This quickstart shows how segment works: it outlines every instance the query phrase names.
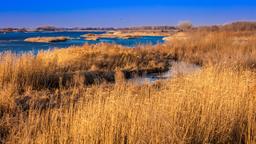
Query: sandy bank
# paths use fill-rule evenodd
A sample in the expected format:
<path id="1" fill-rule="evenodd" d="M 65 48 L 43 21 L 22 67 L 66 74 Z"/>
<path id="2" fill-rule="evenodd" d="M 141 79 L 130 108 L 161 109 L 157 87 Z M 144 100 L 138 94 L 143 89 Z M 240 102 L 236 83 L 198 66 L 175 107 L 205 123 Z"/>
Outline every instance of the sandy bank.
<path id="1" fill-rule="evenodd" d="M 114 31 L 110 31 L 104 34 L 87 34 L 80 36 L 83 37 L 87 40 L 97 40 L 103 38 L 113 38 L 128 39 L 139 38 L 145 36 L 169 36 L 171 35 L 167 33 L 153 32 L 130 32 Z"/>
<path id="2" fill-rule="evenodd" d="M 164 37 L 163 40 L 166 41 L 182 40 L 187 40 L 191 37 L 186 33 L 182 32 L 178 32 L 180 33 L 177 33 L 171 36 Z"/>
<path id="3" fill-rule="evenodd" d="M 68 37 L 64 37 L 60 36 L 62 37 L 34 37 L 25 39 L 24 41 L 29 42 L 37 42 L 44 43 L 59 42 L 63 42 L 71 39 Z"/>

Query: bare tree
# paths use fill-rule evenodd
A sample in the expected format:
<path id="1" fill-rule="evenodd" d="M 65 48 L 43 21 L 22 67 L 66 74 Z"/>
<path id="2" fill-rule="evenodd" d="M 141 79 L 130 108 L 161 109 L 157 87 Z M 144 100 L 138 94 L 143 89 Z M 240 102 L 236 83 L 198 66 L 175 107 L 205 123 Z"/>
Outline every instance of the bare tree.
<path id="1" fill-rule="evenodd" d="M 187 30 L 192 28 L 193 26 L 191 22 L 189 21 L 182 21 L 178 24 L 178 28 L 180 28 L 182 30 Z"/>

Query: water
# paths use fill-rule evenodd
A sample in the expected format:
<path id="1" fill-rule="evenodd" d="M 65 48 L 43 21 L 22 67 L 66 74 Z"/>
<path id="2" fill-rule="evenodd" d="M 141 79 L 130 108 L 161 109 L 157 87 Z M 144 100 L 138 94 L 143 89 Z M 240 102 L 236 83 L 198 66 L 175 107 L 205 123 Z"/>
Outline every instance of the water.
<path id="1" fill-rule="evenodd" d="M 129 47 L 134 47 L 135 45 L 142 44 L 151 44 L 153 45 L 165 42 L 161 39 L 164 37 L 158 36 L 148 36 L 139 38 L 129 39 L 106 38 L 100 39 L 96 41 L 86 40 L 80 36 L 82 35 L 90 33 L 97 34 L 101 34 L 105 32 L 30 32 L 26 33 L 18 32 L 12 32 L 10 33 L 0 33 L 0 52 L 9 51 L 16 53 L 31 52 L 36 53 L 41 50 L 46 50 L 54 48 L 66 48 L 73 45 L 82 45 L 86 43 L 93 44 L 104 42 L 118 44 Z M 34 37 L 39 37 L 37 36 L 46 37 L 50 37 L 63 36 L 70 37 L 73 39 L 64 42 L 48 43 L 35 43 L 25 42 L 23 41 L 27 38 Z"/>
<path id="2" fill-rule="evenodd" d="M 136 77 L 129 80 L 130 82 L 141 85 L 142 84 L 149 83 L 153 83 L 159 80 L 164 80 L 172 78 L 179 75 L 186 75 L 194 73 L 200 71 L 202 67 L 198 65 L 194 64 L 190 64 L 185 62 L 177 62 L 173 61 L 171 65 L 170 70 L 169 70 L 166 72 L 160 73 L 156 73 L 145 75 L 141 77 Z"/>

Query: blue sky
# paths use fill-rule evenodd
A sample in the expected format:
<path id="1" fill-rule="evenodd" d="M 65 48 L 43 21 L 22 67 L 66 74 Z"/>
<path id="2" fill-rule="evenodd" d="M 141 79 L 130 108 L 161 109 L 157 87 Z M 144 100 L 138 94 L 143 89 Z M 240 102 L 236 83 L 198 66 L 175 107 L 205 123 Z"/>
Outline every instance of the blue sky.
<path id="1" fill-rule="evenodd" d="M 189 21 L 196 25 L 200 25 L 221 24 L 234 21 L 246 21 L 244 20 L 252 21 L 256 20 L 256 0 L 71 0 L 7 0 L 2 1 L 0 7 L 0 27 L 35 27 L 45 25 L 52 25 L 60 27 L 122 27 L 131 26 L 154 25 L 175 25 L 180 21 L 188 20 Z"/>

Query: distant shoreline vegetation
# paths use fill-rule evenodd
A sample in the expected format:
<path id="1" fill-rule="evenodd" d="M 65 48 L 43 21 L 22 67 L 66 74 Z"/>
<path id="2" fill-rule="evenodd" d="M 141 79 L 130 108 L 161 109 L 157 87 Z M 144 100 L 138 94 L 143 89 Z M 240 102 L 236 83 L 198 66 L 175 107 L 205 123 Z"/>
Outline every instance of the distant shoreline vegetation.
<path id="1" fill-rule="evenodd" d="M 61 31 L 112 31 L 116 30 L 129 31 L 145 31 L 150 30 L 166 32 L 171 31 L 179 30 L 183 31 L 184 30 L 181 26 L 181 24 L 177 25 L 179 26 L 139 26 L 122 28 L 106 27 L 89 27 L 83 28 L 79 27 L 69 28 L 60 28 L 52 26 L 43 26 L 36 28 L 10 28 L 12 27 L 6 28 L 0 28 L 0 33 L 13 32 L 33 32 L 48 31 L 52 31 L 56 32 Z M 249 22 L 243 21 L 245 22 L 239 21 L 241 22 L 234 22 L 227 24 L 220 25 L 202 26 L 192 27 L 192 23 L 190 29 L 195 30 L 202 30 L 221 31 L 230 31 L 234 30 L 238 31 L 247 30 L 255 30 L 256 28 L 256 22 Z"/>

